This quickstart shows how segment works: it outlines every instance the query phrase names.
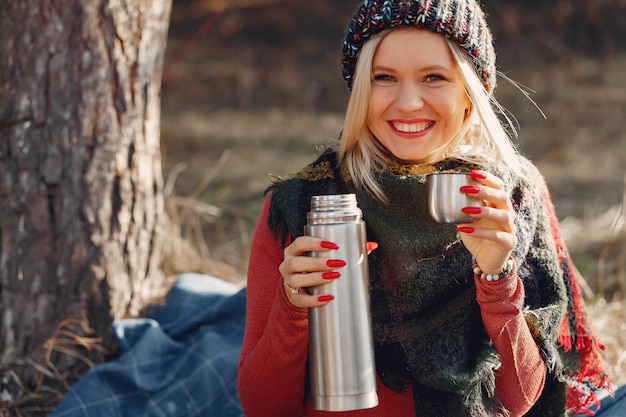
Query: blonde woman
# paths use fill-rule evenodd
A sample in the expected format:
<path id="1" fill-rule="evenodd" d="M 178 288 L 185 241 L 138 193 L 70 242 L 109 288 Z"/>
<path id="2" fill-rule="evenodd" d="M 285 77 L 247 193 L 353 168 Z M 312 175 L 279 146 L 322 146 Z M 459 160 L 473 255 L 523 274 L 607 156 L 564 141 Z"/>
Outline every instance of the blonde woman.
<path id="1" fill-rule="evenodd" d="M 249 269 L 246 331 L 239 366 L 239 394 L 246 416 L 525 416 L 562 416 L 570 409 L 580 410 L 594 398 L 593 390 L 607 385 L 593 336 L 590 332 L 574 276 L 542 176 L 530 162 L 518 154 L 497 114 L 499 107 L 492 94 L 496 84 L 495 52 L 483 12 L 477 1 L 380 1 L 366 1 L 355 11 L 343 47 L 343 74 L 351 93 L 343 130 L 337 144 L 300 172 L 272 185 L 254 236 Z M 339 192 L 355 193 L 367 224 L 367 235 L 379 247 L 369 255 L 370 289 L 379 401 L 377 408 L 336 413 L 313 410 L 307 390 L 308 309 L 335 302 L 333 294 L 312 295 L 303 289 L 341 278 L 344 259 L 312 258 L 306 253 L 334 251 L 336 243 L 302 235 L 311 196 Z M 462 209 L 472 221 L 456 225 L 437 225 L 428 215 L 426 174 L 451 170 L 468 171 L 477 184 L 459 190 L 483 204 Z"/>

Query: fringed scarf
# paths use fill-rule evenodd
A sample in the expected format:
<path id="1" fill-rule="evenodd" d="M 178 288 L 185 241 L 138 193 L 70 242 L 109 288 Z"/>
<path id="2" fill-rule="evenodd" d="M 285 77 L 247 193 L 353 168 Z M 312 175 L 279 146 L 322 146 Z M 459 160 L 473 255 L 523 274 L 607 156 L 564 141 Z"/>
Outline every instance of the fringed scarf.
<path id="1" fill-rule="evenodd" d="M 355 193 L 367 226 L 368 240 L 379 242 L 379 249 L 370 254 L 370 289 L 377 372 L 383 383 L 395 392 L 402 392 L 410 383 L 417 415 L 442 415 L 453 417 L 497 415 L 500 404 L 495 395 L 495 371 L 500 365 L 499 358 L 484 330 L 479 308 L 476 302 L 470 255 L 461 242 L 454 226 L 436 224 L 428 215 L 426 174 L 437 171 L 467 171 L 474 168 L 489 170 L 503 179 L 514 203 L 519 241 L 513 253 L 526 293 L 526 320 L 538 344 L 551 375 L 539 400 L 527 416 L 564 417 L 568 408 L 579 411 L 596 401 L 594 390 L 607 387 L 608 381 L 603 371 L 597 341 L 591 330 L 565 248 L 558 234 L 558 225 L 542 177 L 530 161 L 522 160 L 527 172 L 522 180 L 505 167 L 477 167 L 450 158 L 432 165 L 394 165 L 376 175 L 390 201 L 383 205 L 367 193 L 356 189 L 345 167 L 338 167 L 335 153 L 327 150 L 319 159 L 294 176 L 275 182 L 269 189 L 273 192 L 268 224 L 283 241 L 302 235 L 312 195 Z"/>
<path id="2" fill-rule="evenodd" d="M 555 240 L 560 263 L 563 271 L 563 277 L 568 295 L 568 308 L 565 316 L 560 326 L 559 337 L 559 343 L 570 363 L 566 365 L 568 377 L 566 381 L 567 385 L 567 405 L 570 412 L 574 414 L 581 414 L 592 415 L 595 413 L 589 407 L 594 404 L 598 408 L 600 404 L 595 392 L 600 389 L 606 390 L 613 396 L 613 390 L 608 377 L 604 371 L 600 350 L 605 350 L 605 346 L 601 343 L 595 334 L 590 320 L 586 313 L 583 298 L 576 278 L 575 269 L 564 242 L 561 237 L 557 219 L 550 197 L 548 189 L 544 184 L 543 196 L 546 203 L 547 213 L 550 219 L 551 232 Z"/>

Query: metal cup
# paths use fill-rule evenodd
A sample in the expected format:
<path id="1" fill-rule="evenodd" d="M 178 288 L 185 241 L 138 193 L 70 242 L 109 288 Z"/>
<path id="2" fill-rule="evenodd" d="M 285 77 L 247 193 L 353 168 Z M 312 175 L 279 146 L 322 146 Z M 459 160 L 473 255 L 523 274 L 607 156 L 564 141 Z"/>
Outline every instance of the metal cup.
<path id="1" fill-rule="evenodd" d="M 428 175 L 426 179 L 428 188 L 428 199 L 429 211 L 433 219 L 438 223 L 451 224 L 464 223 L 472 221 L 472 217 L 462 212 L 463 207 L 479 207 L 483 204 L 480 200 L 474 199 L 469 197 L 460 191 L 460 187 L 468 185 L 476 185 L 477 183 L 473 180 L 469 174 L 458 172 L 442 172 Z"/>

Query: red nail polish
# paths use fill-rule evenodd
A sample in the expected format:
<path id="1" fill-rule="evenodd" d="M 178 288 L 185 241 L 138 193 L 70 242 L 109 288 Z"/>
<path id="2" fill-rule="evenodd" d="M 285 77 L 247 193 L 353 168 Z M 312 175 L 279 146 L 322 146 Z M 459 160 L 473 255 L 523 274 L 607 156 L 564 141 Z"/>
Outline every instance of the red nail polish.
<path id="1" fill-rule="evenodd" d="M 334 299 L 334 296 L 330 295 L 322 295 L 318 297 L 318 301 L 321 302 L 325 302 L 330 301 Z"/>
<path id="2" fill-rule="evenodd" d="M 477 186 L 462 186 L 461 188 L 460 186 L 460 191 L 464 193 L 471 194 L 476 194 L 480 192 L 480 188 Z"/>
<path id="3" fill-rule="evenodd" d="M 474 228 L 470 227 L 458 227 L 457 230 L 459 232 L 469 234 L 473 233 L 475 230 Z"/>
<path id="4" fill-rule="evenodd" d="M 342 275 L 338 272 L 334 271 L 329 271 L 331 272 L 325 272 L 322 274 L 322 278 L 328 280 L 336 279 L 340 277 Z"/>
<path id="5" fill-rule="evenodd" d="M 486 173 L 482 172 L 484 171 L 472 170 L 470 173 L 470 174 L 473 178 L 480 179 L 486 179 L 487 177 Z"/>
<path id="6" fill-rule="evenodd" d="M 465 207 L 461 210 L 463 213 L 470 214 L 475 214 L 473 215 L 479 214 L 482 212 L 482 208 L 480 207 Z"/>
<path id="7" fill-rule="evenodd" d="M 342 260 L 329 259 L 326 263 L 328 267 L 334 268 L 338 268 L 343 267 L 346 265 L 346 262 Z"/>
<path id="8" fill-rule="evenodd" d="M 319 244 L 322 248 L 335 250 L 339 249 L 339 246 L 332 242 L 327 241 L 323 241 Z"/>
<path id="9" fill-rule="evenodd" d="M 377 242 L 366 242 L 366 249 L 369 253 L 370 252 L 377 249 L 379 245 L 378 244 Z"/>

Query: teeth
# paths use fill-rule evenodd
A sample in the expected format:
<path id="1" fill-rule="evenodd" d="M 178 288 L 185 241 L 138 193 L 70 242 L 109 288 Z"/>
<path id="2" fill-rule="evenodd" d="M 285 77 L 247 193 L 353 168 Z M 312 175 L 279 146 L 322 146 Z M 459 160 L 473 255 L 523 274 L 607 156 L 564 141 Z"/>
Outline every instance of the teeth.
<path id="1" fill-rule="evenodd" d="M 393 125 L 398 131 L 406 133 L 415 133 L 420 132 L 425 130 L 431 126 L 432 122 L 423 122 L 408 124 L 410 123 L 405 123 L 393 122 Z"/>

